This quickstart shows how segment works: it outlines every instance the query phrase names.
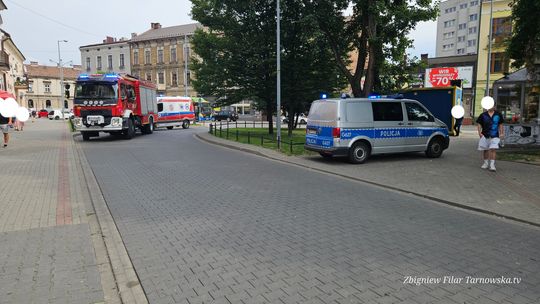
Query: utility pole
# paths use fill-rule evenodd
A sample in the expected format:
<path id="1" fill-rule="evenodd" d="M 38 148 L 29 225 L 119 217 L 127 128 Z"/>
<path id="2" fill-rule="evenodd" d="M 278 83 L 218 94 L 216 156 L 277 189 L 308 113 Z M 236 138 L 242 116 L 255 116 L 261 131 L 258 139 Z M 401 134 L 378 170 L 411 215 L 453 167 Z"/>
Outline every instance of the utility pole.
<path id="1" fill-rule="evenodd" d="M 63 109 L 65 107 L 63 101 L 64 84 L 63 67 L 60 50 L 60 42 L 64 42 L 66 43 L 69 41 L 65 40 L 59 40 L 57 41 L 58 47 L 58 55 L 59 59 L 58 64 L 60 71 L 60 105 Z"/>
<path id="2" fill-rule="evenodd" d="M 281 68 L 281 58 L 280 53 L 281 53 L 280 30 L 280 0 L 276 0 L 277 30 L 276 28 L 277 42 L 277 58 L 276 56 L 277 64 L 277 77 L 276 81 L 277 89 L 276 96 L 277 100 L 276 123 L 277 135 L 277 139 L 278 151 L 281 147 L 281 109 L 280 111 L 281 105 L 281 74 L 280 76 Z"/>
<path id="3" fill-rule="evenodd" d="M 185 95 L 186 97 L 189 96 L 188 93 L 188 50 L 188 38 L 187 34 L 185 34 L 184 45 L 184 79 Z"/>

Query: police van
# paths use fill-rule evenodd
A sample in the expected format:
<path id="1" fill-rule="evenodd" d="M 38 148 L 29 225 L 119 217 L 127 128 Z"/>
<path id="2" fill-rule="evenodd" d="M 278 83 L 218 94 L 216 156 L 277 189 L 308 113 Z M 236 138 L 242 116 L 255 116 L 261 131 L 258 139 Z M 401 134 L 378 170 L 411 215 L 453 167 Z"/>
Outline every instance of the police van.
<path id="1" fill-rule="evenodd" d="M 428 157 L 435 158 L 440 157 L 443 152 L 449 145 L 449 132 L 446 124 L 436 118 L 418 101 L 406 99 L 384 98 L 344 98 L 340 99 L 325 99 L 314 101 L 309 111 L 306 135 L 305 149 L 318 152 L 324 157 L 339 156 L 347 156 L 351 163 L 363 163 L 372 155 L 377 154 L 424 151 Z"/>

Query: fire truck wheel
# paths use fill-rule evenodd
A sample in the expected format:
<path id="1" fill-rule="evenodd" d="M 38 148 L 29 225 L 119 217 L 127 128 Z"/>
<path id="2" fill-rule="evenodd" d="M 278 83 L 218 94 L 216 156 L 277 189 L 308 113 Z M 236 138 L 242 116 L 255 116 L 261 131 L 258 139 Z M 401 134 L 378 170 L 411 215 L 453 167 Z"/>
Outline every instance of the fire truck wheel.
<path id="1" fill-rule="evenodd" d="M 128 126 L 127 130 L 124 131 L 124 138 L 127 139 L 132 139 L 135 135 L 135 128 L 134 123 L 132 118 L 128 119 Z"/>
<path id="2" fill-rule="evenodd" d="M 182 128 L 184 129 L 188 129 L 190 125 L 190 122 L 188 120 L 184 120 L 182 124 Z"/>
<path id="3" fill-rule="evenodd" d="M 88 141 L 90 138 L 90 136 L 88 132 L 81 132 L 83 140 L 84 141 Z"/>
<path id="4" fill-rule="evenodd" d="M 147 125 L 142 126 L 141 131 L 144 134 L 152 134 L 154 130 L 154 126 L 152 117 L 150 117 L 149 122 Z"/>

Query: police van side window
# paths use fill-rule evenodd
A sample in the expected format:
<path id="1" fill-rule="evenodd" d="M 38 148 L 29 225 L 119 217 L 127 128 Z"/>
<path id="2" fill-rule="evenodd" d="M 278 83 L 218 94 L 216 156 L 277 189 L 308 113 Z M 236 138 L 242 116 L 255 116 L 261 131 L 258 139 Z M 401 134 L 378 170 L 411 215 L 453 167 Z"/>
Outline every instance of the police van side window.
<path id="1" fill-rule="evenodd" d="M 408 102 L 407 104 L 406 102 L 406 107 L 408 119 L 410 121 L 424 121 L 426 122 L 431 121 L 431 115 L 421 106 L 419 104 L 413 103 Z"/>
<path id="2" fill-rule="evenodd" d="M 403 114 L 401 102 L 372 102 L 373 116 L 374 121 L 403 121 Z"/>
<path id="3" fill-rule="evenodd" d="M 347 121 L 350 122 L 370 122 L 371 120 L 371 112 L 369 108 L 369 104 L 365 103 L 354 102 L 350 102 L 346 104 L 346 113 Z"/>

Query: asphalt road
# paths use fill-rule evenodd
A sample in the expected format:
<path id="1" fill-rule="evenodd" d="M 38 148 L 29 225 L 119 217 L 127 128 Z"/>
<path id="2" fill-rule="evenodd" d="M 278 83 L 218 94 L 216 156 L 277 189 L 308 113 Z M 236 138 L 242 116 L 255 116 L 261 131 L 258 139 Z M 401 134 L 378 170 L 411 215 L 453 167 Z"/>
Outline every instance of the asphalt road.
<path id="1" fill-rule="evenodd" d="M 441 205 L 415 197 L 268 160 L 260 157 L 203 143 L 192 137 L 197 129 L 175 129 L 137 137 L 129 141 L 106 137 L 81 144 L 102 190 L 150 303 L 495 303 L 540 303 L 540 229 Z"/>

